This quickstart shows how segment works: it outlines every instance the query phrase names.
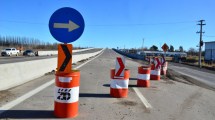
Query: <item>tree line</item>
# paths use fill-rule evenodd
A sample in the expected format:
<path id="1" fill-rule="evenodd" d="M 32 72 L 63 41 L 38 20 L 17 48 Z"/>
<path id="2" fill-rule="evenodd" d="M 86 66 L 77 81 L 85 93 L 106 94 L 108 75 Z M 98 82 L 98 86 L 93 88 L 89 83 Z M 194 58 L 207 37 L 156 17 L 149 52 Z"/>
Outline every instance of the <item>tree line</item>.
<path id="1" fill-rule="evenodd" d="M 34 38 L 25 37 L 13 36 L 0 36 L 0 46 L 4 48 L 7 47 L 14 47 L 20 49 L 46 49 L 50 50 L 54 49 L 53 50 L 57 49 L 57 43 L 54 43 L 44 42 L 38 39 Z"/>
<path id="2" fill-rule="evenodd" d="M 175 50 L 173 46 L 171 44 L 170 47 L 166 50 L 169 52 L 185 52 L 183 48 L 183 46 L 179 46 L 179 49 Z M 158 51 L 158 47 L 154 45 L 153 45 L 148 49 L 151 51 Z"/>
<path id="3" fill-rule="evenodd" d="M 184 50 L 183 46 L 179 46 L 178 50 L 177 48 L 176 50 L 173 45 L 169 45 L 169 49 L 168 47 L 167 52 L 184 52 L 188 54 L 186 55 L 194 56 L 198 56 L 199 54 L 199 53 L 198 49 L 193 48 L 195 47 L 191 47 L 187 50 L 188 51 Z M 146 51 L 159 51 L 158 47 L 155 45 L 150 46 L 152 47 L 146 48 L 148 47 L 140 48 L 132 48 L 129 50 L 138 51 L 143 51 L 141 50 Z M 203 57 L 205 55 L 205 51 L 203 49 L 202 54 Z M 118 46 L 117 49 L 119 49 Z"/>
<path id="4" fill-rule="evenodd" d="M 190 48 L 188 49 L 190 50 L 186 51 L 183 49 L 183 46 L 179 46 L 178 50 L 177 48 L 176 50 L 173 45 L 170 45 L 167 51 L 170 52 L 185 52 L 189 55 L 196 56 L 198 56 L 199 53 L 198 50 L 192 47 Z M 145 48 L 145 50 L 156 51 L 158 51 L 158 47 L 156 45 L 152 45 L 149 49 Z M 203 50 L 202 54 L 204 57 L 204 53 L 205 53 Z"/>

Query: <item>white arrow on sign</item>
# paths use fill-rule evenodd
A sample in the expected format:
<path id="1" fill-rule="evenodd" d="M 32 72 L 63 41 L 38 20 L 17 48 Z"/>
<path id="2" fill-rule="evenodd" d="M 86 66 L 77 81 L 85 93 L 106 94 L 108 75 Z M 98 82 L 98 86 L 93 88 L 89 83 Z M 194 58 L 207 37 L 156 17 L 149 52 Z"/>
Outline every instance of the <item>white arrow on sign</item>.
<path id="1" fill-rule="evenodd" d="M 54 28 L 64 28 L 68 29 L 68 32 L 70 32 L 74 30 L 79 28 L 81 26 L 79 26 L 73 22 L 69 20 L 69 23 L 54 23 Z"/>

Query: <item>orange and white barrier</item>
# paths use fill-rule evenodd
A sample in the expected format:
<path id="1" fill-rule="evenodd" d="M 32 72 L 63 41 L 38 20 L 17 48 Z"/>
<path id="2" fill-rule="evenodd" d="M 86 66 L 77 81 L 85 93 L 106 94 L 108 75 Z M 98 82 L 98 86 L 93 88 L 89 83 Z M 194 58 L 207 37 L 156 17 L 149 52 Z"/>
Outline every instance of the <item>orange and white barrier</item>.
<path id="1" fill-rule="evenodd" d="M 153 64 L 151 64 L 150 78 L 150 80 L 160 80 L 160 70 L 161 72 L 160 68 L 156 69 L 156 66 Z"/>
<path id="2" fill-rule="evenodd" d="M 167 70 L 168 62 L 166 62 L 162 65 L 161 70 L 161 75 L 166 75 Z"/>
<path id="3" fill-rule="evenodd" d="M 145 60 L 149 62 L 150 62 L 150 57 L 145 57 Z"/>
<path id="4" fill-rule="evenodd" d="M 115 69 L 112 69 L 111 72 L 111 77 L 110 90 L 110 94 L 112 97 L 119 98 L 123 98 L 128 96 L 128 87 L 129 83 L 130 71 L 127 69 L 124 70 L 124 76 L 122 77 L 116 77 L 115 74 Z"/>
<path id="5" fill-rule="evenodd" d="M 152 64 L 153 60 L 153 58 L 149 57 L 149 64 Z"/>
<path id="6" fill-rule="evenodd" d="M 138 70 L 137 85 L 139 87 L 150 87 L 150 73 L 151 69 L 150 66 L 140 66 L 139 68 L 138 66 Z"/>
<path id="7" fill-rule="evenodd" d="M 54 106 L 54 113 L 56 117 L 65 118 L 69 118 L 76 117 L 78 114 L 78 107 L 79 95 L 79 91 L 80 71 L 76 70 L 77 71 L 72 71 L 69 73 L 64 73 L 56 72 L 56 77 L 55 82 L 56 84 L 55 89 L 55 93 L 54 97 L 55 101 Z"/>

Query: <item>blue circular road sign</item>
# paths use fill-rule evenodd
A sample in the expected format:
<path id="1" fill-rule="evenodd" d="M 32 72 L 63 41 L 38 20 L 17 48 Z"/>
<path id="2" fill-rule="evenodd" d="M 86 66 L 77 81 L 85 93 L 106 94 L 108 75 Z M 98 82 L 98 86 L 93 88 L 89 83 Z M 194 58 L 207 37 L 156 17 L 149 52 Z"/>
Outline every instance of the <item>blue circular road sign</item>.
<path id="1" fill-rule="evenodd" d="M 73 42 L 79 38 L 82 34 L 84 30 L 85 25 L 84 20 L 81 14 L 76 10 L 72 8 L 66 7 L 59 9 L 53 13 L 49 21 L 49 28 L 50 32 L 54 38 L 60 42 L 67 43 Z"/>

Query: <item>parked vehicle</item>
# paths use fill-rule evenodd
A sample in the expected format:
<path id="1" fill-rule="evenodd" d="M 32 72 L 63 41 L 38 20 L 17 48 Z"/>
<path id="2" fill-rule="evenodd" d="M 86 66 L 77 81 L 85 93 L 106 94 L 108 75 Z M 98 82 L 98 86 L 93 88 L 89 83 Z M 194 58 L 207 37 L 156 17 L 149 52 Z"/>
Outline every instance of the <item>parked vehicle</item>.
<path id="1" fill-rule="evenodd" d="M 19 50 L 18 50 L 15 48 L 7 48 L 3 50 L 2 49 L 1 56 L 10 56 L 14 55 L 18 56 L 19 54 Z"/>
<path id="2" fill-rule="evenodd" d="M 26 50 L 23 52 L 23 56 L 35 56 L 35 52 L 34 54 L 33 50 Z"/>

